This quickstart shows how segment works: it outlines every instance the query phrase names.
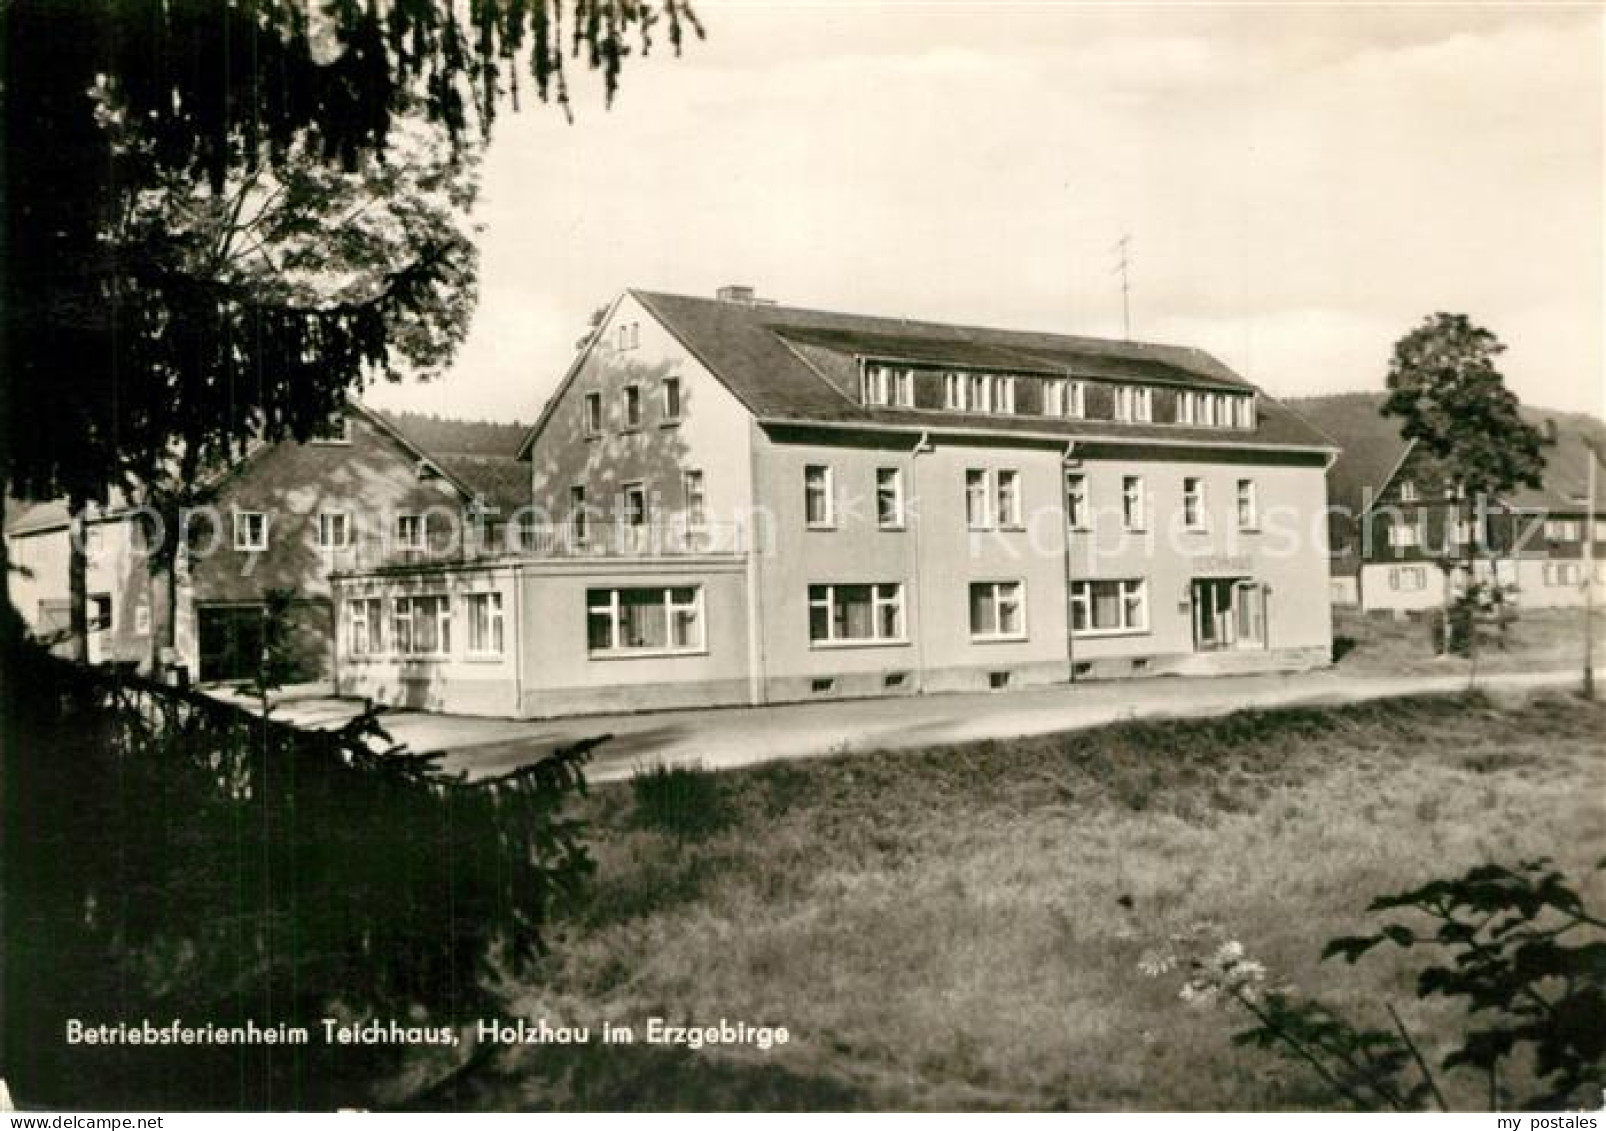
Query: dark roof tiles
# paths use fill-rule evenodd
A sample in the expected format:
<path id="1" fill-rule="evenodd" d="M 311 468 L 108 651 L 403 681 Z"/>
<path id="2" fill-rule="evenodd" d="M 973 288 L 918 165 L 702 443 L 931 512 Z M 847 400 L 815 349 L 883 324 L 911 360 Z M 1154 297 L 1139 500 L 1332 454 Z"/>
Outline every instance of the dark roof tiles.
<path id="1" fill-rule="evenodd" d="M 1207 353 L 1184 347 L 944 324 L 639 291 L 630 292 L 759 419 L 767 423 L 863 424 L 938 430 L 959 428 L 1005 434 L 1123 437 L 1233 445 L 1328 449 L 1332 442 L 1273 399 L 1262 394 L 1255 432 L 1065 419 L 1036 415 L 971 414 L 866 406 L 858 402 L 857 359 L 869 357 L 1168 384 L 1187 384 L 1250 390 L 1254 387 Z"/>

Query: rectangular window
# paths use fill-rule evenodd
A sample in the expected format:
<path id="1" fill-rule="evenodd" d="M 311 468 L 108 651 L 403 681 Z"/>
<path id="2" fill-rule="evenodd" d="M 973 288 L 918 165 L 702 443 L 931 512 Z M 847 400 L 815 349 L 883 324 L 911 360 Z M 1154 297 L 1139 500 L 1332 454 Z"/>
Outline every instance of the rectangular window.
<path id="1" fill-rule="evenodd" d="M 626 526 L 632 528 L 646 527 L 649 519 L 649 508 L 644 484 L 640 483 L 625 484 L 621 493 L 623 522 Z"/>
<path id="2" fill-rule="evenodd" d="M 600 436 L 602 431 L 602 397 L 600 392 L 590 392 L 585 394 L 583 402 L 583 432 L 586 437 L 593 437 Z"/>
<path id="3" fill-rule="evenodd" d="M 1387 538 L 1389 546 L 1393 548 L 1412 548 L 1420 545 L 1420 531 L 1417 525 L 1413 523 L 1405 522 L 1390 525 L 1387 530 Z"/>
<path id="4" fill-rule="evenodd" d="M 1145 631 L 1147 627 L 1146 583 L 1141 579 L 1073 581 L 1071 591 L 1072 631 L 1078 635 L 1113 634 Z"/>
<path id="5" fill-rule="evenodd" d="M 635 385 L 626 385 L 623 390 L 623 420 L 625 429 L 636 429 L 640 427 L 642 408 L 640 387 Z"/>
<path id="6" fill-rule="evenodd" d="M 1023 525 L 1018 471 L 1013 469 L 999 469 L 995 474 L 996 496 L 996 513 L 998 525 L 1003 528 L 1019 528 Z"/>
<path id="7" fill-rule="evenodd" d="M 449 599 L 446 595 L 425 595 L 421 596 L 399 596 L 394 601 L 392 634 L 396 652 L 406 655 L 423 655 L 444 656 L 450 652 L 451 638 L 451 615 Z"/>
<path id="8" fill-rule="evenodd" d="M 1404 502 L 1413 502 L 1417 500 L 1418 496 L 1418 492 L 1414 481 L 1409 480 L 1405 480 L 1400 483 L 1398 492 L 1400 500 Z"/>
<path id="9" fill-rule="evenodd" d="M 903 586 L 896 583 L 811 585 L 808 590 L 810 639 L 813 644 L 902 642 L 903 638 Z"/>
<path id="10" fill-rule="evenodd" d="M 1597 542 L 1606 541 L 1606 520 L 1600 519 L 1595 519 L 1593 523 L 1593 539 Z"/>
<path id="11" fill-rule="evenodd" d="M 1543 534 L 1548 541 L 1564 542 L 1576 542 L 1582 540 L 1582 524 L 1580 520 L 1572 519 L 1549 519 L 1544 522 Z"/>
<path id="12" fill-rule="evenodd" d="M 987 529 L 992 525 L 989 504 L 988 474 L 984 469 L 968 469 L 965 473 L 965 495 L 967 526 L 973 530 Z"/>
<path id="13" fill-rule="evenodd" d="M 267 537 L 268 519 L 264 513 L 238 511 L 233 515 L 234 546 L 236 550 L 252 552 L 264 551 L 267 547 Z"/>
<path id="14" fill-rule="evenodd" d="M 1146 524 L 1144 490 L 1142 477 L 1127 476 L 1122 479 L 1122 511 L 1124 528 L 1132 531 L 1144 529 Z"/>
<path id="15" fill-rule="evenodd" d="M 1067 472 L 1065 478 L 1066 499 L 1065 504 L 1067 525 L 1070 530 L 1087 530 L 1088 514 L 1087 484 L 1085 475 L 1077 472 Z"/>
<path id="16" fill-rule="evenodd" d="M 1124 422 L 1148 422 L 1152 420 L 1152 390 L 1146 387 L 1123 385 L 1116 388 L 1115 404 L 1116 420 Z"/>
<path id="17" fill-rule="evenodd" d="M 972 412 L 990 412 L 992 408 L 991 394 L 992 390 L 992 382 L 990 377 L 984 374 L 976 374 L 972 373 L 965 376 L 965 390 L 966 408 Z"/>
<path id="18" fill-rule="evenodd" d="M 892 379 L 892 403 L 898 407 L 913 407 L 914 401 L 913 391 L 914 383 L 914 372 L 908 368 L 894 371 Z"/>
<path id="19" fill-rule="evenodd" d="M 468 594 L 465 599 L 467 618 L 467 650 L 469 654 L 482 656 L 501 655 L 504 650 L 504 635 L 502 594 L 498 592 Z"/>
<path id="20" fill-rule="evenodd" d="M 383 602 L 381 598 L 353 598 L 346 603 L 347 611 L 348 650 L 351 655 L 373 655 L 383 652 Z"/>
<path id="21" fill-rule="evenodd" d="M 1238 396 L 1234 402 L 1234 424 L 1240 429 L 1249 430 L 1254 428 L 1256 420 L 1255 399 L 1251 396 Z"/>
<path id="22" fill-rule="evenodd" d="M 347 548 L 350 544 L 350 525 L 349 516 L 343 512 L 321 512 L 318 517 L 317 544 L 320 549 L 329 550 L 338 550 Z"/>
<path id="23" fill-rule="evenodd" d="M 1177 402 L 1177 423 L 1183 425 L 1194 425 L 1197 418 L 1197 404 L 1198 394 L 1189 390 L 1183 390 L 1178 393 Z"/>
<path id="24" fill-rule="evenodd" d="M 666 422 L 678 421 L 681 417 L 681 383 L 679 377 L 669 377 L 664 379 L 662 387 L 662 407 L 663 417 Z"/>
<path id="25" fill-rule="evenodd" d="M 805 470 L 805 520 L 807 526 L 815 528 L 831 528 L 834 524 L 834 493 L 832 468 L 827 465 L 806 465 Z"/>
<path id="26" fill-rule="evenodd" d="M 865 367 L 861 380 L 862 398 L 867 405 L 909 407 L 913 406 L 913 370 L 899 369 L 881 365 L 870 365 Z"/>
<path id="27" fill-rule="evenodd" d="M 701 651 L 704 642 L 701 586 L 592 589 L 587 591 L 588 645 L 591 653 L 648 652 L 684 652 Z"/>
<path id="28" fill-rule="evenodd" d="M 944 404 L 946 409 L 954 411 L 962 411 L 965 407 L 964 385 L 960 374 L 953 372 L 944 373 Z"/>
<path id="29" fill-rule="evenodd" d="M 568 521 L 570 534 L 574 543 L 583 544 L 587 542 L 589 537 L 589 513 L 587 503 L 586 488 L 582 485 L 574 485 L 569 488 L 569 508 Z"/>
<path id="30" fill-rule="evenodd" d="M 688 528 L 695 529 L 703 527 L 706 522 L 706 510 L 703 472 L 699 470 L 688 470 L 683 473 L 682 480 L 684 499 L 684 521 Z"/>
<path id="31" fill-rule="evenodd" d="M 1072 418 L 1080 419 L 1086 416 L 1086 382 L 1079 380 L 1071 380 L 1068 385 L 1068 397 L 1065 415 Z"/>
<path id="32" fill-rule="evenodd" d="M 1186 527 L 1195 530 L 1205 529 L 1206 524 L 1205 486 L 1202 479 L 1195 477 L 1186 477 L 1183 481 L 1183 514 Z"/>
<path id="33" fill-rule="evenodd" d="M 1021 581 L 971 583 L 969 593 L 970 632 L 973 638 L 988 640 L 1018 640 L 1026 637 L 1023 609 L 1023 587 Z"/>
<path id="34" fill-rule="evenodd" d="M 1258 528 L 1258 501 L 1256 485 L 1252 479 L 1241 479 L 1237 481 L 1236 498 L 1237 527 L 1242 530 L 1253 530 Z"/>
<path id="35" fill-rule="evenodd" d="M 1060 417 L 1066 415 L 1065 408 L 1067 400 L 1067 381 L 1063 378 L 1050 378 L 1043 381 L 1043 409 L 1045 416 Z"/>
<path id="36" fill-rule="evenodd" d="M 404 550 L 422 550 L 425 545 L 425 516 L 418 514 L 399 514 L 396 518 L 396 526 L 395 531 L 397 548 Z"/>
<path id="37" fill-rule="evenodd" d="M 999 376 L 994 379 L 994 407 L 997 412 L 1012 415 L 1015 411 L 1015 401 L 1016 379 L 1010 376 Z"/>
<path id="38" fill-rule="evenodd" d="M 621 323 L 618 329 L 618 349 L 622 351 L 633 349 L 639 347 L 639 322 L 632 322 L 628 323 Z"/>
<path id="39" fill-rule="evenodd" d="M 876 498 L 878 526 L 883 529 L 901 529 L 905 523 L 902 472 L 897 468 L 878 468 L 876 472 Z"/>
<path id="40" fill-rule="evenodd" d="M 1053 378 L 1045 380 L 1044 399 L 1044 413 L 1050 416 L 1072 418 L 1081 418 L 1085 416 L 1086 390 L 1085 381 L 1062 378 Z"/>

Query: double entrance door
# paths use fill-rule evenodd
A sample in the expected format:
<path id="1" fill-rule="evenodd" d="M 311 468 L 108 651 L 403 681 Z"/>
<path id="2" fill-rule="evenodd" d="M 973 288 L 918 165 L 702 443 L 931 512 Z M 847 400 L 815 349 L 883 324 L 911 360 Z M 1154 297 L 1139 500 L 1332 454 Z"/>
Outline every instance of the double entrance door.
<path id="1" fill-rule="evenodd" d="M 1266 647 L 1266 594 L 1263 584 L 1246 578 L 1195 578 L 1191 583 L 1191 599 L 1194 645 L 1197 652 Z"/>

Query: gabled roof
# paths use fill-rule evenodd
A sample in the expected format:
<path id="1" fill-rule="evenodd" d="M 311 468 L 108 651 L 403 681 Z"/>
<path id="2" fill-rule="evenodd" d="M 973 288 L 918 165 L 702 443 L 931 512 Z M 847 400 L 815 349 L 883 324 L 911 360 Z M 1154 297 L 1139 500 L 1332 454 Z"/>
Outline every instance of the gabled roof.
<path id="1" fill-rule="evenodd" d="M 511 455 L 480 455 L 453 453 L 444 453 L 433 457 L 434 462 L 458 481 L 466 485 L 474 495 L 492 509 L 495 519 L 504 520 L 532 503 L 532 485 L 529 467 Z"/>
<path id="2" fill-rule="evenodd" d="M 1339 441 L 1342 451 L 1329 473 L 1329 500 L 1358 514 L 1381 494 L 1415 445 L 1401 436 L 1399 418 L 1382 416 L 1383 392 L 1343 394 L 1290 401 L 1290 406 Z M 1556 425 L 1557 441 L 1542 448 L 1546 464 L 1541 488 L 1517 487 L 1505 501 L 1518 508 L 1552 510 L 1577 509 L 1587 490 L 1588 456 L 1585 438 L 1606 447 L 1606 424 L 1588 415 L 1523 406 L 1520 413 L 1529 424 L 1543 429 L 1550 420 Z M 1602 499 L 1606 499 L 1606 470 L 1599 488 Z"/>
<path id="3" fill-rule="evenodd" d="M 472 461 L 458 461 L 426 450 L 384 414 L 355 400 L 349 400 L 346 409 L 368 421 L 412 459 L 425 463 L 466 500 L 481 496 L 493 505 L 502 506 L 506 498 L 506 473 L 493 474 L 483 467 L 474 466 L 472 478 L 461 474 Z M 53 499 L 24 505 L 14 524 L 7 522 L 6 536 L 37 533 L 65 527 L 69 517 L 66 499 Z M 204 480 L 207 485 L 215 486 L 243 473 L 257 457 L 273 448 L 278 443 L 253 440 L 237 459 L 209 473 Z M 108 507 L 94 509 L 91 520 L 102 521 L 122 517 L 130 508 L 120 492 L 114 492 Z M 483 422 L 465 422 L 471 429 Z M 519 506 L 528 502 L 526 489 L 524 499 Z M 503 461 L 511 463 L 510 457 L 501 457 Z M 508 442 L 504 435 L 500 442 L 504 445 Z M 508 426 L 489 426 L 505 430 Z"/>
<path id="4" fill-rule="evenodd" d="M 419 448 L 436 456 L 459 455 L 513 457 L 529 427 L 520 422 L 456 419 L 421 413 L 371 409 L 374 414 L 381 416 Z"/>
<path id="5" fill-rule="evenodd" d="M 1255 387 L 1211 356 L 1193 348 L 879 317 L 631 290 L 631 294 L 763 424 L 867 425 L 1035 436 L 1153 439 L 1235 447 L 1280 447 L 1314 450 L 1331 449 L 1331 442 L 1269 396 L 1259 397 L 1260 415 L 1254 434 L 1184 426 L 948 412 L 864 405 L 859 400 L 858 367 L 860 358 L 893 359 L 1002 370 L 1253 391 Z M 519 452 L 525 458 L 563 390 L 561 385 Z M 583 353 L 564 379 L 565 386 L 578 370 Z"/>
<path id="6" fill-rule="evenodd" d="M 7 518 L 5 532 L 7 536 L 34 534 L 65 528 L 69 525 L 70 513 L 65 497 L 36 502 L 7 499 Z M 128 513 L 130 509 L 122 491 L 114 488 L 109 494 L 108 503 L 104 506 L 92 503 L 85 508 L 88 522 L 103 522 L 118 519 Z"/>

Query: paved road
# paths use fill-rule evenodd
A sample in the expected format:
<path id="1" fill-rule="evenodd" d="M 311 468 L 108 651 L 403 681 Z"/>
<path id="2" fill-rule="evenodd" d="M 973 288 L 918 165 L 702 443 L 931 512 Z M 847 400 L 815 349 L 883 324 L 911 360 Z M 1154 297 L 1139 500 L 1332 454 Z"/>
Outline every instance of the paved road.
<path id="1" fill-rule="evenodd" d="M 1248 707 L 1345 702 L 1464 688 L 1466 675 L 1362 676 L 1328 670 L 1308 673 L 1095 682 L 999 692 L 790 704 L 751 708 L 706 709 L 548 720 L 510 720 L 400 712 L 386 713 L 385 725 L 395 739 L 416 752 L 446 751 L 443 765 L 481 776 L 509 771 L 565 743 L 601 733 L 615 736 L 596 755 L 588 776 L 594 780 L 618 779 L 653 763 L 694 764 L 723 769 L 778 759 L 919 746 L 1075 730 L 1135 717 L 1208 717 Z M 310 692 L 290 696 L 275 709 L 277 716 L 307 726 L 332 725 L 352 716 L 360 705 Z M 1516 690 L 1575 684 L 1576 672 L 1549 671 L 1479 676 L 1479 687 Z"/>

